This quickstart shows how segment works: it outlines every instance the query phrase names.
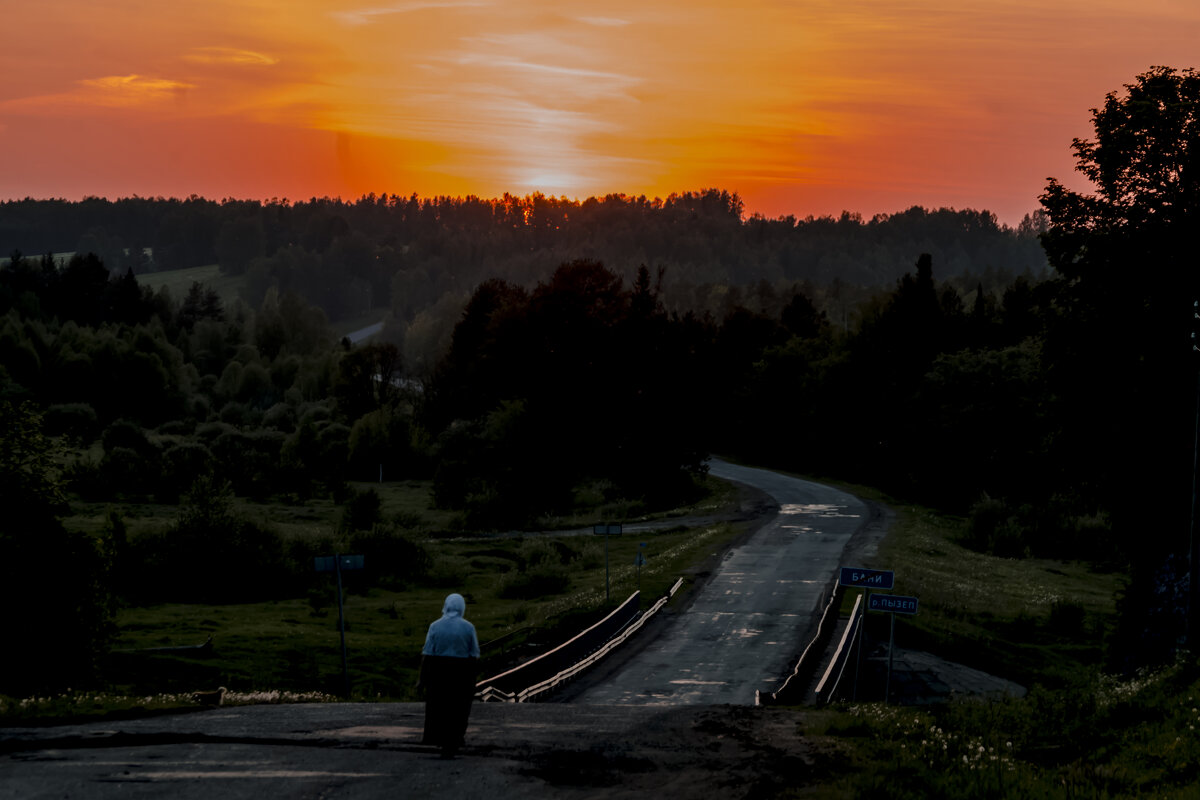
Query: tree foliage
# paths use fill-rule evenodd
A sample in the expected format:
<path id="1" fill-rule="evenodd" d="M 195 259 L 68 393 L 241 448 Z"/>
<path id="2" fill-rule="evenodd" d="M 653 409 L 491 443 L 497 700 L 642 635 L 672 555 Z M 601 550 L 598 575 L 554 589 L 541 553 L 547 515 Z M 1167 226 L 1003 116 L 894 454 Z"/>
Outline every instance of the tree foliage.
<path id="1" fill-rule="evenodd" d="M 9 648 L 0 675 L 0 692 L 17 695 L 69 685 L 85 685 L 92 680 L 111 637 L 113 608 L 109 585 L 112 544 L 65 530 L 57 516 L 63 509 L 63 497 L 52 460 L 53 450 L 42 433 L 40 417 L 32 407 L 0 402 L 0 502 L 5 510 L 0 520 L 0 605 L 7 610 Z"/>
<path id="2" fill-rule="evenodd" d="M 1077 167 L 1095 186 L 1095 194 L 1074 193 L 1052 180 L 1042 198 L 1051 224 L 1043 238 L 1051 264 L 1069 281 L 1060 296 L 1070 321 L 1047 332 L 1047 351 L 1056 364 L 1053 387 L 1061 398 L 1062 413 L 1073 417 L 1056 455 L 1072 466 L 1083 484 L 1105 498 L 1118 526 L 1137 535 L 1138 547 L 1132 550 L 1136 581 L 1127 598 L 1127 621 L 1133 620 L 1143 653 L 1172 651 L 1179 609 L 1152 609 L 1165 590 L 1163 563 L 1186 547 L 1192 458 L 1192 427 L 1196 399 L 1195 305 L 1200 298 L 1200 274 L 1195 261 L 1194 231 L 1200 228 L 1200 73 L 1158 67 L 1140 75 L 1120 93 L 1112 92 L 1092 114 L 1095 139 L 1074 141 Z M 1151 495 L 1180 499 L 1174 502 L 1146 504 Z"/>

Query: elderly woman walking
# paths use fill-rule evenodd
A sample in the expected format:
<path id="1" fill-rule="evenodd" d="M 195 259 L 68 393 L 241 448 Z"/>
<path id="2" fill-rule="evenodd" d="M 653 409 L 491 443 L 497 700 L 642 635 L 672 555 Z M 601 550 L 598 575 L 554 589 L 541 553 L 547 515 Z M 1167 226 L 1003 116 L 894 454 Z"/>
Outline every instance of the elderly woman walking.
<path id="1" fill-rule="evenodd" d="M 426 698 L 424 737 L 421 743 L 439 746 L 444 757 L 451 757 L 462 744 L 475 691 L 476 671 L 480 650 L 474 626 L 464 618 L 466 602 L 462 595 L 455 593 L 445 599 L 442 617 L 430 625 L 423 650 L 418 686 L 425 689 Z"/>

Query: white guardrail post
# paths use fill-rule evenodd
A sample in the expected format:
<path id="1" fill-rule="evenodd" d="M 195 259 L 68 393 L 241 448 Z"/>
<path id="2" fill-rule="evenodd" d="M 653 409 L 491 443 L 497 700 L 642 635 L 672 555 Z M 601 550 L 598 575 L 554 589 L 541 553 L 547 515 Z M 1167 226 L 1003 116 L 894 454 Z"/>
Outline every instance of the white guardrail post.
<path id="1" fill-rule="evenodd" d="M 827 703 L 835 694 L 838 688 L 848 660 L 849 649 L 857 639 L 857 635 L 863 619 L 863 597 L 861 592 L 856 598 L 849 620 L 838 646 L 823 676 L 817 686 L 815 691 L 818 703 Z"/>

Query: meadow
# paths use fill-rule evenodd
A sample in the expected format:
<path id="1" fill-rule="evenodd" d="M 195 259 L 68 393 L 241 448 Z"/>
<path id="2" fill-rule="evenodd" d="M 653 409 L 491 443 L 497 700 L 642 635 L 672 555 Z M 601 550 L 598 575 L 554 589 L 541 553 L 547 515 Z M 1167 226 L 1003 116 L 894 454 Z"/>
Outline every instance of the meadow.
<path id="1" fill-rule="evenodd" d="M 431 507 L 429 481 L 351 484 L 358 493 L 371 489 L 380 496 L 380 517 L 403 530 L 403 541 L 413 548 L 396 553 L 423 561 L 410 580 L 382 579 L 369 556 L 362 572 L 344 572 L 344 616 L 350 700 L 414 701 L 419 654 L 428 624 L 440 616 L 444 596 L 454 590 L 467 598 L 467 616 L 476 626 L 483 650 L 480 677 L 498 672 L 572 636 L 640 588 L 645 608 L 682 576 L 686 583 L 674 602 L 682 602 L 699 569 L 743 532 L 739 525 L 717 524 L 691 528 L 672 524 L 673 519 L 718 513 L 736 504 L 736 491 L 710 478 L 708 496 L 692 506 L 641 514 L 637 521 L 658 521 L 663 528 L 608 537 L 608 591 L 606 596 L 605 538 L 591 534 L 591 523 L 617 520 L 628 506 L 593 508 L 556 521 L 561 528 L 543 533 L 478 533 L 462 530 L 455 515 Z M 124 605 L 116 615 L 116 636 L 105 666 L 103 687 L 32 700 L 0 700 L 0 720 L 58 719 L 137 711 L 194 707 L 191 692 L 227 687 L 231 702 L 289 702 L 344 698 L 336 578 L 305 564 L 300 569 L 313 570 L 306 594 L 253 603 Z M 328 544 L 328 554 L 353 552 L 354 536 L 344 527 L 345 508 L 324 497 L 298 505 L 237 501 L 235 513 L 271 527 L 284 539 Z M 178 507 L 145 503 L 121 507 L 130 543 L 163 533 L 174 521 Z M 66 525 L 93 534 L 103 527 L 111 506 L 77 503 Z M 227 565 L 215 551 L 210 562 L 194 566 L 220 582 Z M 211 639 L 211 649 L 181 649 L 203 644 Z M 646 563 L 639 568 L 633 562 L 640 551 Z"/>
<path id="2" fill-rule="evenodd" d="M 234 276 L 222 274 L 217 264 L 206 265 L 166 271 L 141 274 L 137 276 L 139 283 L 149 287 L 156 293 L 164 287 L 177 302 L 186 296 L 193 283 L 200 283 L 203 287 L 215 291 L 226 308 L 231 308 L 241 298 L 241 290 L 244 285 L 244 276 Z"/>
<path id="3" fill-rule="evenodd" d="M 847 702 L 797 713 L 796 734 L 810 739 L 821 754 L 816 770 L 828 769 L 827 779 L 793 796 L 829 798 L 1194 797 L 1200 792 L 1200 661 L 1187 653 L 1172 665 L 1120 675 L 1105 664 L 1117 619 L 1117 600 L 1124 588 L 1123 575 L 1084 562 L 985 555 L 966 547 L 967 521 L 919 507 L 898 505 L 896 522 L 869 567 L 896 570 L 896 593 L 919 597 L 919 614 L 896 619 L 896 646 L 922 650 L 1022 683 L 1029 693 L 1021 698 L 959 698 L 926 707 Z M 842 609 L 848 614 L 855 592 L 848 592 Z M 871 495 L 869 488 L 853 487 L 857 493 Z"/>

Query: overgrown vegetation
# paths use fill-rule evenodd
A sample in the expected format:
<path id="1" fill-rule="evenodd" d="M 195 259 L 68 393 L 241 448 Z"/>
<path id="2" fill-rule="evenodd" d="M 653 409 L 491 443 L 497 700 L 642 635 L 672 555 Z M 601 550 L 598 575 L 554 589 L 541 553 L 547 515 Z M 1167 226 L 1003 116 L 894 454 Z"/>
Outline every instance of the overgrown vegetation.
<path id="1" fill-rule="evenodd" d="M 189 571 L 196 583 L 166 589 L 154 575 L 137 578 L 179 600 L 184 592 L 199 591 L 191 602 L 151 602 L 125 606 L 115 613 L 112 652 L 100 665 L 101 692 L 82 690 L 70 695 L 44 690 L 39 701 L 4 700 L 6 719 L 70 717 L 164 707 L 193 708 L 190 691 L 224 686 L 246 701 L 270 691 L 301 697 L 312 693 L 343 694 L 335 578 L 314 572 L 313 556 L 353 552 L 365 555 L 365 570 L 343 573 L 350 682 L 354 699 L 413 700 L 419 654 L 429 622 L 437 618 L 447 592 L 462 591 L 484 647 L 482 671 L 497 672 L 577 632 L 611 608 L 605 596 L 605 542 L 585 531 L 577 535 L 468 535 L 437 528 L 441 512 L 429 508 L 429 482 L 354 487 L 359 496 L 375 491 L 385 520 L 367 530 L 337 532 L 344 508 L 331 503 L 311 505 L 303 517 L 286 521 L 297 509 L 278 505 L 261 524 L 280 530 L 279 541 L 289 544 L 288 573 L 294 584 L 265 593 L 272 599 L 247 600 L 265 594 L 256 584 L 270 576 L 247 573 L 217 553 Z M 675 529 L 612 538 L 607 545 L 613 604 L 641 587 L 648 604 L 739 531 L 726 525 L 696 530 Z M 166 510 L 144 505 L 141 516 L 128 519 L 130 545 L 177 523 L 162 513 Z M 217 494 L 217 505 L 232 519 L 264 511 L 261 507 Z M 106 523 L 83 515 L 67 522 L 83 526 Z M 649 558 L 639 574 L 632 561 L 639 550 Z M 198 646 L 211 638 L 211 648 L 167 650 Z M 229 594 L 210 603 L 212 592 Z"/>
<path id="2" fill-rule="evenodd" d="M 1066 690 L 1037 690 L 1023 699 L 958 702 L 931 708 L 865 705 L 804 714 L 798 733 L 830 747 L 829 756 L 838 760 L 836 780 L 795 794 L 804 797 L 957 798 L 1194 797 L 1200 785 L 1200 664 L 1194 658 L 1124 679 L 1094 676 Z"/>
<path id="3" fill-rule="evenodd" d="M 876 566 L 896 571 L 896 593 L 920 597 L 920 614 L 897 618 L 896 634 L 901 646 L 937 652 L 948 658 L 1026 685 L 1042 684 L 1053 689 L 1068 686 L 1082 673 L 1097 673 L 1104 667 L 1106 650 L 1117 624 L 1117 601 L 1127 582 L 1122 573 L 1103 570 L 1084 561 L 1041 558 L 1015 558 L 975 550 L 968 520 L 940 515 L 925 509 L 906 507 L 876 557 Z"/>
<path id="4" fill-rule="evenodd" d="M 1188 653 L 1169 665 L 1122 676 L 1105 670 L 1103 655 L 1117 627 L 1117 599 L 1127 578 L 1081 561 L 1010 557 L 978 551 L 969 519 L 934 513 L 925 508 L 897 505 L 898 520 L 873 561 L 873 566 L 896 570 L 896 593 L 920 597 L 919 614 L 896 619 L 895 640 L 898 648 L 924 650 L 1027 686 L 1024 697 L 962 697 L 926 707 L 847 702 L 798 715 L 797 733 L 815 742 L 824 754 L 831 779 L 794 793 L 802 797 L 975 798 L 1044 797 L 1192 797 L 1200 786 L 1196 727 L 1200 722 L 1200 661 Z M 871 615 L 871 621 L 883 622 L 886 615 Z"/>

